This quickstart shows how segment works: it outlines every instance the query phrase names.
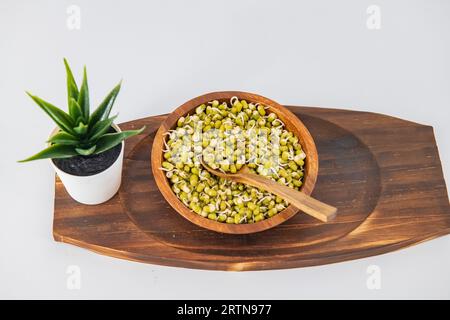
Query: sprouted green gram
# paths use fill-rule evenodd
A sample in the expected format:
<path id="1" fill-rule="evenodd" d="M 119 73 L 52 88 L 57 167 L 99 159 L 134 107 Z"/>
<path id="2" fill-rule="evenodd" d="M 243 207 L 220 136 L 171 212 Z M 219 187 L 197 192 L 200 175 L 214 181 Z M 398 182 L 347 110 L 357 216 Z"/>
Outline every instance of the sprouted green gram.
<path id="1" fill-rule="evenodd" d="M 268 107 L 261 104 L 255 104 L 233 97 L 228 103 L 215 100 L 197 107 L 194 114 L 182 117 L 178 120 L 176 128 L 167 132 L 167 141 L 165 141 L 164 160 L 161 170 L 164 170 L 174 192 L 181 201 L 194 212 L 209 219 L 232 224 L 253 223 L 272 217 L 290 205 L 278 196 L 257 188 L 223 179 L 210 174 L 200 163 L 199 158 L 203 156 L 203 161 L 213 168 L 229 173 L 235 173 L 245 165 L 254 172 L 272 179 L 283 185 L 299 190 L 302 185 L 305 155 L 297 137 L 286 129 L 284 124 L 275 113 L 268 112 Z"/>

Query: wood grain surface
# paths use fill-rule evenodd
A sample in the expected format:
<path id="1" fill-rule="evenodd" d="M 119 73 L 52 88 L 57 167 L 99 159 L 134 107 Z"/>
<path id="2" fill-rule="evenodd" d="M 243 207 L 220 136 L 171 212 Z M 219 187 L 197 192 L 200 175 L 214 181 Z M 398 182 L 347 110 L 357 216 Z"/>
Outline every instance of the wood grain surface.
<path id="1" fill-rule="evenodd" d="M 150 117 L 122 124 L 120 128 L 129 129 L 147 125 L 145 133 L 127 140 L 125 146 L 125 159 L 122 185 L 118 194 L 108 202 L 97 206 L 82 205 L 71 199 L 60 181 L 56 178 L 53 233 L 55 240 L 79 246 L 109 256 L 143 262 L 170 266 L 233 271 L 291 268 L 325 264 L 349 260 L 385 253 L 450 233 L 450 207 L 432 127 L 374 113 L 307 107 L 289 107 L 308 128 L 314 138 L 319 155 L 319 175 L 312 196 L 338 208 L 340 214 L 332 222 L 324 224 L 304 214 L 299 214 L 275 228 L 254 234 L 223 234 L 208 230 L 191 223 L 175 212 L 162 196 L 154 182 L 148 157 L 155 133 L 165 116 Z"/>

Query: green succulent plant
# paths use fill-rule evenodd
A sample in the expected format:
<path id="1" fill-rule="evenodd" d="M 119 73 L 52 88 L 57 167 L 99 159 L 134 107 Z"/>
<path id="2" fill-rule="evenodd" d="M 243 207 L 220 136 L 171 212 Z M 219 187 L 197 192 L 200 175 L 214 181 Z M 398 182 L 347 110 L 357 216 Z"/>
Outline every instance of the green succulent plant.
<path id="1" fill-rule="evenodd" d="M 121 82 L 115 86 L 96 109 L 90 114 L 89 93 L 86 70 L 84 66 L 83 80 L 80 89 L 76 83 L 73 74 L 66 59 L 64 60 L 67 76 L 68 113 L 36 96 L 26 92 L 34 101 L 59 127 L 59 131 L 47 141 L 50 146 L 36 154 L 19 162 L 50 158 L 69 158 L 75 156 L 87 156 L 102 153 L 116 146 L 126 139 L 142 132 L 146 128 L 144 127 L 138 130 L 131 130 L 119 132 L 110 132 L 111 126 L 117 115 L 110 117 L 110 113 L 116 98 L 121 88 Z"/>

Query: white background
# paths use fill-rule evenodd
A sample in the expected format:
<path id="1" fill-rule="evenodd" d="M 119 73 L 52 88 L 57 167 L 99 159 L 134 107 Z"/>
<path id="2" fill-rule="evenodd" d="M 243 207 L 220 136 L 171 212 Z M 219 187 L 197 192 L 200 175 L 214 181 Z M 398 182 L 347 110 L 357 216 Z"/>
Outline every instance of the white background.
<path id="1" fill-rule="evenodd" d="M 23 92 L 28 90 L 60 106 L 66 105 L 65 76 L 62 58 L 67 56 L 79 80 L 83 64 L 87 64 L 92 98 L 95 105 L 123 77 L 123 86 L 115 107 L 122 121 L 169 112 L 190 98 L 215 90 L 239 90 L 259 93 L 283 104 L 321 106 L 379 112 L 434 126 L 442 163 L 447 181 L 450 173 L 450 1 L 245 1 L 17 1 L 1 0 L 0 5 L 0 126 L 2 137 L 0 176 L 1 215 L 0 230 L 0 298 L 257 298 L 450 298 L 450 236 L 444 237 L 403 250 L 381 256 L 325 266 L 289 270 L 239 273 L 203 271 L 165 267 L 129 262 L 98 255 L 76 247 L 54 242 L 51 235 L 53 210 L 54 174 L 47 161 L 20 164 L 15 161 L 40 150 L 53 124 Z M 368 5 L 377 4 L 381 10 L 381 30 L 369 30 L 366 25 Z M 381 268 L 381 290 L 369 290 L 366 285 L 368 266 L 373 264 Z M 81 290 L 69 290 L 66 285 L 68 265 L 78 265 L 81 271 Z M 67 8 L 74 3 L 81 8 L 81 30 L 70 30 L 67 26 Z"/>

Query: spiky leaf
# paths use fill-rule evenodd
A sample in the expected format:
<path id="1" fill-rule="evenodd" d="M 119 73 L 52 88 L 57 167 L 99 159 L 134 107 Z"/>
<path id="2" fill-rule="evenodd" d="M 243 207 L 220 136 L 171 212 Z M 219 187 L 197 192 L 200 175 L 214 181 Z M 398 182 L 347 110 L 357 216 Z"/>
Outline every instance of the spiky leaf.
<path id="1" fill-rule="evenodd" d="M 58 133 L 52 136 L 47 142 L 54 144 L 65 145 L 76 145 L 80 143 L 80 140 L 76 137 L 69 134 L 65 132 L 58 132 Z"/>
<path id="2" fill-rule="evenodd" d="M 70 103 L 71 98 L 78 100 L 79 91 L 75 80 L 73 74 L 67 61 L 64 57 L 64 62 L 66 70 L 67 78 L 67 89 L 68 99 L 69 110 L 70 112 L 70 107 L 71 101 Z M 73 118 L 76 119 L 76 118 L 77 117 Z"/>
<path id="3" fill-rule="evenodd" d="M 114 147 L 120 143 L 124 140 L 130 137 L 141 133 L 145 128 L 145 126 L 138 130 L 130 130 L 121 132 L 113 133 L 109 133 L 104 135 L 100 138 L 98 140 L 96 144 L 97 147 L 95 153 L 98 154 Z"/>
<path id="4" fill-rule="evenodd" d="M 19 161 L 20 162 L 25 162 L 34 160 L 52 158 L 52 159 L 61 158 L 68 158 L 74 156 L 78 154 L 73 146 L 65 145 L 59 145 L 55 144 L 26 159 Z"/>
<path id="5" fill-rule="evenodd" d="M 86 67 L 84 67 L 83 78 L 82 84 L 81 85 L 79 94 L 78 99 L 77 101 L 81 108 L 83 113 L 84 119 L 89 119 L 89 113 L 90 115 L 89 106 L 89 91 L 88 87 L 87 76 Z"/>
<path id="6" fill-rule="evenodd" d="M 82 121 L 84 120 L 84 116 L 81 108 L 77 101 L 72 97 L 69 100 L 69 115 L 73 118 L 71 119 L 76 120 L 75 124 L 77 124 L 77 125 Z"/>
<path id="7" fill-rule="evenodd" d="M 84 148 L 75 148 L 76 152 L 81 155 L 85 156 L 93 154 L 96 149 L 96 145 L 91 146 L 93 147 L 82 149 Z"/>
<path id="8" fill-rule="evenodd" d="M 113 122 L 117 117 L 117 115 L 110 118 L 97 122 L 93 127 L 89 129 L 89 140 L 90 142 L 94 142 L 103 135 L 108 132 Z"/>
<path id="9" fill-rule="evenodd" d="M 84 122 L 80 122 L 77 126 L 72 129 L 80 136 L 84 136 L 87 133 L 88 129 L 88 125 L 83 123 Z"/>
<path id="10" fill-rule="evenodd" d="M 120 81 L 105 98 L 102 102 L 91 115 L 89 121 L 89 123 L 91 126 L 101 120 L 107 119 L 108 118 L 113 105 L 118 94 L 120 90 L 122 81 Z"/>
<path id="11" fill-rule="evenodd" d="M 41 108 L 45 112 L 49 115 L 56 124 L 63 130 L 69 133 L 74 133 L 72 128 L 74 124 L 72 118 L 66 113 L 60 109 L 53 105 L 36 96 L 35 96 L 28 92 L 26 92 Z"/>

